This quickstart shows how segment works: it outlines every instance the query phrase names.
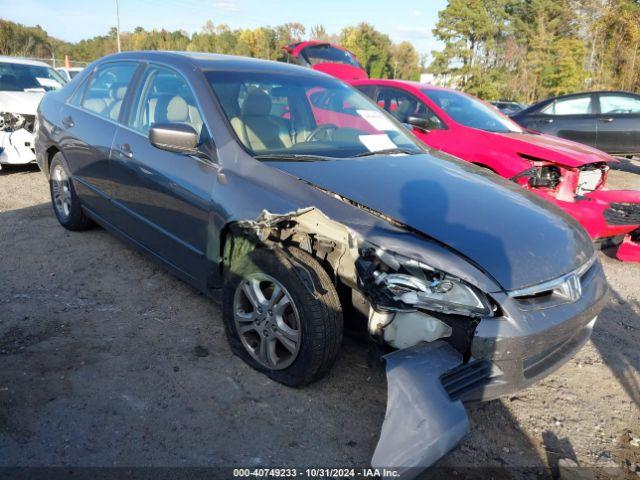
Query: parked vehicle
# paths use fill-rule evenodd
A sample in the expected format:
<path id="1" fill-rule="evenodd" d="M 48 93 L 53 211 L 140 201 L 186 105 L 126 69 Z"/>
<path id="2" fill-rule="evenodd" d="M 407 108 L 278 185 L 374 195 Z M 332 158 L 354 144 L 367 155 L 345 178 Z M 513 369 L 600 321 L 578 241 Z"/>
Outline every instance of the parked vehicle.
<path id="1" fill-rule="evenodd" d="M 380 80 L 362 80 L 350 82 L 373 99 L 399 121 L 409 126 L 417 137 L 430 146 L 490 170 L 553 203 L 577 220 L 597 243 L 603 246 L 620 245 L 617 252 L 618 258 L 627 261 L 640 261 L 640 191 L 608 190 L 606 184 L 609 164 L 617 161 L 602 151 L 567 140 L 525 129 L 477 98 L 454 90 L 406 81 Z"/>
<path id="2" fill-rule="evenodd" d="M 502 113 L 509 116 L 519 112 L 525 109 L 526 105 L 513 101 L 498 100 L 489 102 L 498 109 Z"/>
<path id="3" fill-rule="evenodd" d="M 640 154 L 640 95 L 621 91 L 600 91 L 573 94 L 549 98 L 513 115 L 512 119 L 526 128 L 561 137 L 595 147 L 611 154 L 629 155 Z"/>
<path id="4" fill-rule="evenodd" d="M 304 41 L 291 44 L 282 48 L 292 56 L 294 62 L 299 65 L 323 72 L 346 81 L 360 79 L 368 78 L 368 74 L 360 64 L 354 54 L 343 47 L 325 42 L 317 41 Z"/>
<path id="5" fill-rule="evenodd" d="M 330 370 L 341 347 L 344 311 L 368 332 L 377 347 L 386 349 L 389 400 L 387 415 L 372 464 L 402 470 L 427 467 L 456 444 L 470 428 L 461 399 L 491 399 L 528 386 L 566 362 L 589 339 L 597 315 L 607 301 L 607 283 L 589 237 L 574 220 L 512 183 L 446 155 L 428 151 L 398 122 L 350 86 L 321 73 L 281 63 L 208 54 L 156 52 L 129 52 L 108 56 L 86 68 L 70 85 L 45 97 L 39 108 L 36 148 L 39 166 L 49 179 L 54 213 L 64 228 L 81 231 L 95 222 L 120 236 L 208 295 L 221 290 L 225 329 L 233 351 L 248 364 L 284 385 L 301 386 L 320 378 Z"/>
<path id="6" fill-rule="evenodd" d="M 68 82 L 84 69 L 81 67 L 58 67 L 60 68 L 56 68 L 56 71 Z"/>
<path id="7" fill-rule="evenodd" d="M 35 161 L 35 152 L 33 140 L 33 131 L 37 106 L 45 92 L 62 88 L 65 82 L 55 70 L 49 67 L 46 63 L 13 57 L 0 56 L 0 170 L 3 164 L 25 164 Z"/>

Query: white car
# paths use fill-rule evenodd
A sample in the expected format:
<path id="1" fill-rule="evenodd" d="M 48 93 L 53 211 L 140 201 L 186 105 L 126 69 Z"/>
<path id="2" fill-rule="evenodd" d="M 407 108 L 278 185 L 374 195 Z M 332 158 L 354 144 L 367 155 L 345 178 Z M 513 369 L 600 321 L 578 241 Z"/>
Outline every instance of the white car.
<path id="1" fill-rule="evenodd" d="M 60 74 L 43 62 L 29 60 L 12 57 L 0 56 L 0 168 L 5 164 L 24 164 L 36 161 L 33 134 L 36 113 L 39 102 L 47 91 L 58 90 L 67 82 Z"/>
<path id="2" fill-rule="evenodd" d="M 84 69 L 81 67 L 58 67 L 60 68 L 56 68 L 56 71 L 68 82 L 80 72 Z"/>

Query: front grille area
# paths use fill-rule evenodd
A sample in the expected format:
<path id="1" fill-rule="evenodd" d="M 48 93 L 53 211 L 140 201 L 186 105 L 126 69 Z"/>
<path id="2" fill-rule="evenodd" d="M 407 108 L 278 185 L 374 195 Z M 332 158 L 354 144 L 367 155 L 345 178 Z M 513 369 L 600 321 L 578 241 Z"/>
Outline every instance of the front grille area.
<path id="1" fill-rule="evenodd" d="M 22 116 L 25 120 L 25 122 L 23 126 L 24 129 L 33 134 L 35 122 L 35 115 L 22 115 Z"/>
<path id="2" fill-rule="evenodd" d="M 640 224 L 640 204 L 622 203 L 613 203 L 604 211 L 604 216 L 608 224 L 613 225 L 631 225 Z"/>
<path id="3" fill-rule="evenodd" d="M 457 400 L 461 398 L 466 394 L 484 386 L 488 381 L 491 374 L 491 362 L 484 360 L 470 362 L 459 366 L 447 372 L 441 376 L 441 382 L 447 393 L 452 400 Z"/>

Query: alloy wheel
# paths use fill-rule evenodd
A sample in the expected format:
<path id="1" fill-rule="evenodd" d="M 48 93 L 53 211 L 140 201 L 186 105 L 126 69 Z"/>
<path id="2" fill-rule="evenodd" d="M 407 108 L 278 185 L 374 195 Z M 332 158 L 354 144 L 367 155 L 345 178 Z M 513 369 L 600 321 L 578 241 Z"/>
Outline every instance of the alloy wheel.
<path id="1" fill-rule="evenodd" d="M 261 366 L 274 370 L 283 369 L 291 365 L 299 353 L 301 342 L 300 318 L 296 307 L 290 295 L 280 282 L 270 276 L 263 273 L 254 273 L 242 279 L 235 292 L 233 309 L 235 326 L 243 346 L 248 352 Z"/>
<path id="2" fill-rule="evenodd" d="M 54 206 L 59 215 L 66 219 L 68 218 L 71 212 L 72 201 L 71 188 L 68 175 L 61 164 L 56 164 L 51 173 L 51 181 Z"/>

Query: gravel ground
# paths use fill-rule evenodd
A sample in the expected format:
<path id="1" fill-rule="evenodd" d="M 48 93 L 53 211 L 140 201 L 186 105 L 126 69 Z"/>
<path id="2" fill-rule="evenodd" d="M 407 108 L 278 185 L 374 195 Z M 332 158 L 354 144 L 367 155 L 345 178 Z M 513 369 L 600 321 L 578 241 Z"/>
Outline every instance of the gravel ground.
<path id="1" fill-rule="evenodd" d="M 0 458 L 0 466 L 138 466 L 142 467 L 223 466 L 366 466 L 375 447 L 386 404 L 386 386 L 383 368 L 366 366 L 366 345 L 347 337 L 340 360 L 328 378 L 303 390 L 287 389 L 252 370 L 231 354 L 224 336 L 219 307 L 101 229 L 72 234 L 58 226 L 51 211 L 45 177 L 33 167 L 0 170 Z M 556 373 L 514 397 L 469 406 L 472 433 L 437 465 L 456 470 L 460 478 L 467 472 L 491 471 L 493 478 L 552 476 L 560 458 L 572 458 L 601 477 L 640 478 L 631 471 L 640 460 L 640 264 L 623 264 L 601 253 L 613 295 L 596 326 L 591 343 Z M 640 189 L 639 163 L 627 162 L 611 174 L 611 186 Z M 448 476 L 453 472 L 435 469 L 427 476 Z"/>

